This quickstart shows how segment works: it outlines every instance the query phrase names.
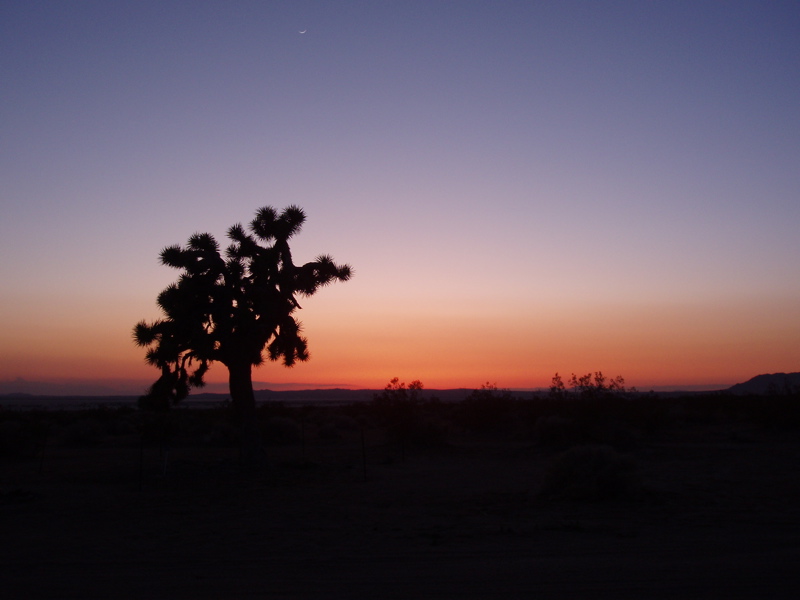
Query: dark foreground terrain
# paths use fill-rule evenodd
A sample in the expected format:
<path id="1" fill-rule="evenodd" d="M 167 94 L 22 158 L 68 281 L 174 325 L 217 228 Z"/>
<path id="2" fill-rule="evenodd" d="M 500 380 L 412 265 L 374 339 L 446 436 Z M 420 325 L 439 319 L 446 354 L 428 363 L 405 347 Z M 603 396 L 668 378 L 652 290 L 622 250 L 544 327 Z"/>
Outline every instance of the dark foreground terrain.
<path id="1" fill-rule="evenodd" d="M 236 433 L 225 409 L 177 410 L 167 416 L 144 415 L 132 409 L 64 411 L 0 411 L 0 595 L 9 598 L 800 598 L 800 438 L 795 398 L 709 398 L 522 402 L 487 394 L 470 402 L 299 407 L 269 405 L 260 409 L 265 454 L 259 464 L 241 465 Z"/>

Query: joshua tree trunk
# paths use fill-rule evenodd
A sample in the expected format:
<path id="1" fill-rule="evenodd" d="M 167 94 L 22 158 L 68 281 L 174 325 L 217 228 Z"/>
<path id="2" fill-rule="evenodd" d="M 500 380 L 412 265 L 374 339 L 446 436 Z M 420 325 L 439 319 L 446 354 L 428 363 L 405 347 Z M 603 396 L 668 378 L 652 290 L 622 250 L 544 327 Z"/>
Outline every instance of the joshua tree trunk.
<path id="1" fill-rule="evenodd" d="M 252 381 L 252 367 L 247 361 L 236 361 L 226 364 L 229 371 L 229 389 L 234 409 L 240 421 L 252 420 L 255 416 L 255 402 Z"/>
<path id="2" fill-rule="evenodd" d="M 250 465 L 258 464 L 263 458 L 263 452 L 255 407 L 255 401 L 252 380 L 252 368 L 248 361 L 236 361 L 227 365 L 229 372 L 229 388 L 232 403 L 240 425 L 240 440 L 241 456 L 244 463 Z"/>

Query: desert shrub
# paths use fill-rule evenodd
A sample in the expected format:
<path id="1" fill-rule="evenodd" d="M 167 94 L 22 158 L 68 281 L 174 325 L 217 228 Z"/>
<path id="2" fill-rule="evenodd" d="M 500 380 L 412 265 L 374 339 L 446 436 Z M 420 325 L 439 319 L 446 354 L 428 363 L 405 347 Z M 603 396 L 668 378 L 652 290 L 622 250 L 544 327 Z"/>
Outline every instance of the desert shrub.
<path id="1" fill-rule="evenodd" d="M 579 501 L 599 501 L 633 499 L 639 496 L 642 486 L 634 461 L 630 457 L 619 453 L 608 446 L 596 445 L 587 445 L 572 448 L 554 458 L 548 467 L 541 496 L 549 499 Z"/>
<path id="2" fill-rule="evenodd" d="M 583 398 L 588 399 L 600 399 L 625 395 L 628 391 L 625 386 L 625 381 L 623 377 L 619 376 L 609 379 L 600 371 L 592 373 L 588 373 L 582 376 L 578 376 L 573 373 L 569 384 L 573 391 Z M 558 374 L 552 379 L 555 385 Z M 635 389 L 630 390 L 635 392 Z"/>
<path id="3" fill-rule="evenodd" d="M 488 432 L 499 428 L 510 420 L 510 413 L 517 403 L 516 399 L 509 390 L 500 390 L 495 384 L 486 383 L 478 390 L 474 390 L 460 403 L 457 417 L 461 425 L 472 432 Z"/>
<path id="4" fill-rule="evenodd" d="M 388 383 L 380 394 L 375 394 L 373 398 L 373 404 L 378 406 L 410 403 L 415 405 L 419 400 L 419 395 L 424 386 L 421 381 L 415 380 L 406 386 L 405 382 L 400 382 L 399 378 L 395 377 Z"/>
<path id="5" fill-rule="evenodd" d="M 391 380 L 380 394 L 375 394 L 371 403 L 372 411 L 379 419 L 392 427 L 403 428 L 411 421 L 417 418 L 421 401 L 420 394 L 424 386 L 418 379 L 413 381 L 407 386 L 396 377 Z"/>
<path id="6" fill-rule="evenodd" d="M 415 430 L 419 428 L 422 416 L 422 402 L 420 395 L 424 386 L 420 380 L 413 380 L 408 387 L 395 376 L 380 394 L 375 394 L 371 403 L 371 409 L 378 422 L 387 428 L 388 435 L 393 441 L 403 443 L 411 437 Z"/>

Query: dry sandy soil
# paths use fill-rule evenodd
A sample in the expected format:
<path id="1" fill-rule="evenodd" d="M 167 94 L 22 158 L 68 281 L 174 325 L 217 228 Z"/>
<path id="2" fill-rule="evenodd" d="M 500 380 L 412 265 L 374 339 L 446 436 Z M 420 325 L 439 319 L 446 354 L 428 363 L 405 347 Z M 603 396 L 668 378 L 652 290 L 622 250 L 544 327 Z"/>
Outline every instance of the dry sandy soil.
<path id="1" fill-rule="evenodd" d="M 176 443 L 166 455 L 156 443 L 141 445 L 136 432 L 102 438 L 89 447 L 51 441 L 42 453 L 0 458 L 0 583 L 4 598 L 635 598 L 800 598 L 800 443 L 797 432 L 689 425 L 651 439 L 644 439 L 629 449 L 645 489 L 639 497 L 601 502 L 546 500 L 540 496 L 546 470 L 558 450 L 500 437 L 454 437 L 434 447 L 408 447 L 403 455 L 378 428 L 365 431 L 366 467 L 358 428 L 320 437 L 312 428 L 306 432 L 304 450 L 298 442 L 268 448 L 264 467 L 242 469 L 236 448 Z"/>

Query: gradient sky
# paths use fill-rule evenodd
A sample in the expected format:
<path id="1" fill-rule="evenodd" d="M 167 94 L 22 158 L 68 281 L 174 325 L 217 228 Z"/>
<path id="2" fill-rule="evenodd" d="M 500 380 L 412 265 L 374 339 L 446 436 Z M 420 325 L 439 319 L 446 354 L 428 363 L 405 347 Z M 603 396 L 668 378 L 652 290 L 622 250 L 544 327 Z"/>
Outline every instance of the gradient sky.
<path id="1" fill-rule="evenodd" d="M 467 2 L 265 2 L 0 1 L 0 315 L 0 391 L 30 391 L 38 381 L 63 394 L 88 388 L 137 393 L 157 375 L 130 338 L 135 322 L 159 317 L 154 298 L 179 272 L 159 265 L 158 252 L 198 231 L 210 231 L 222 241 L 229 225 L 249 221 L 259 206 L 302 205 L 309 220 L 292 248 L 298 262 L 326 252 L 355 268 L 356 277 L 301 302 L 312 358 L 290 370 L 272 362 L 254 372 L 259 387 L 285 385 L 381 388 L 392 377 L 422 380 L 428 388 L 475 387 L 487 381 L 511 388 L 546 386 L 553 374 L 601 370 L 639 387 L 733 384 L 763 372 L 800 371 L 800 4 L 796 2 Z M 215 364 L 209 381 L 226 381 L 225 367 Z"/>

